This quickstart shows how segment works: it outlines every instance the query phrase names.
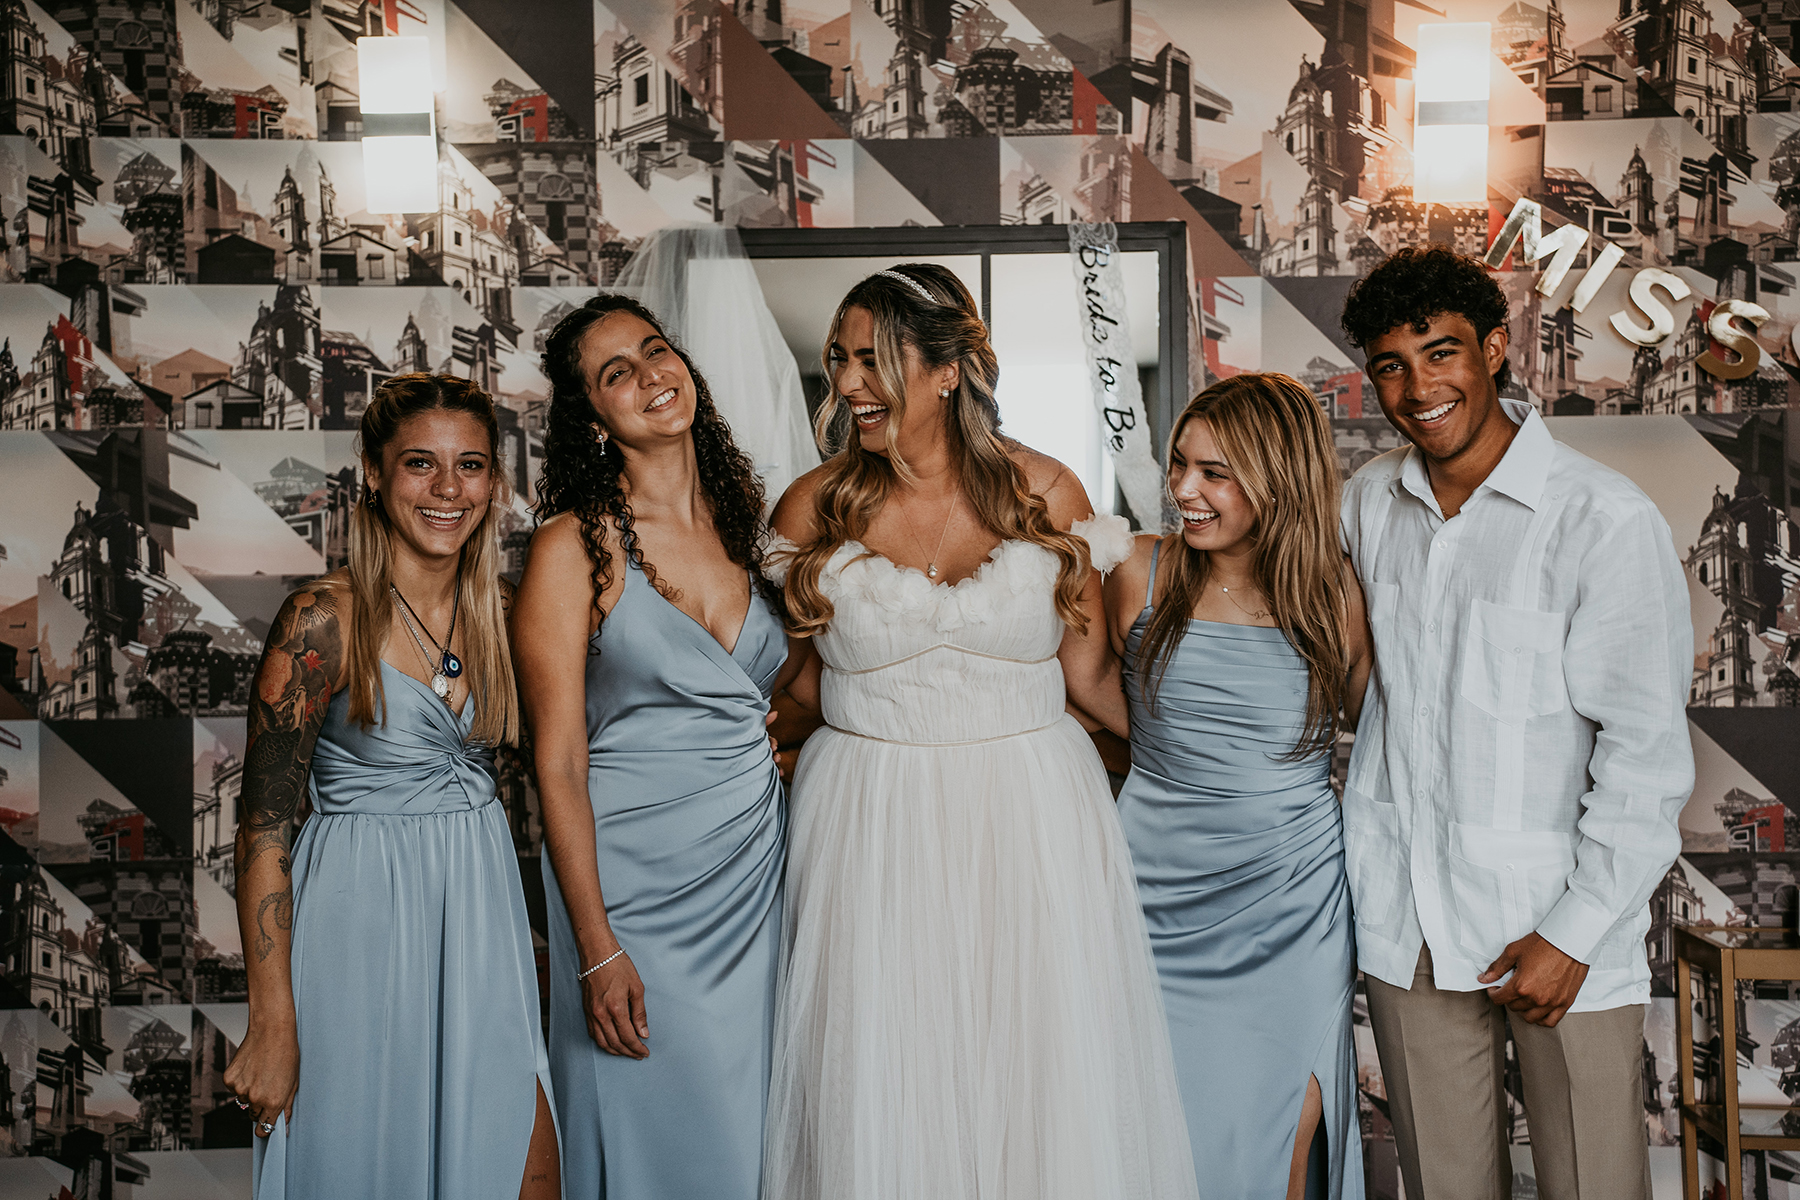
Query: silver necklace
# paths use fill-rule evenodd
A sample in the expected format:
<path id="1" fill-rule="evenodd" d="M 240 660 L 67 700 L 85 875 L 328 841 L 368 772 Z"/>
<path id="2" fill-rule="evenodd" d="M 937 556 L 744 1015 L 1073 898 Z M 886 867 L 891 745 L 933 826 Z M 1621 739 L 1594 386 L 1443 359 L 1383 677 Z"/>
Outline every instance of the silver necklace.
<path id="1" fill-rule="evenodd" d="M 960 490 L 953 493 L 952 503 L 946 516 L 944 525 L 936 548 L 929 557 L 926 572 L 928 578 L 935 580 L 938 574 L 937 559 L 942 549 L 950 523 L 956 512 L 960 496 Z M 923 542 L 918 536 L 909 516 L 902 510 L 902 515 L 908 526 L 909 530 L 919 548 L 923 549 Z"/>
<path id="2" fill-rule="evenodd" d="M 460 587 L 453 601 L 453 613 L 445 644 L 440 646 L 427 629 L 424 636 L 431 639 L 433 647 L 439 651 L 439 660 L 434 664 L 415 624 L 422 625 L 409 603 L 394 585 L 390 584 L 390 590 L 401 606 L 402 618 L 431 676 L 430 685 L 433 692 L 448 704 L 451 687 L 450 680 L 462 674 L 462 662 L 449 650 L 449 642 L 453 635 L 460 598 Z"/>

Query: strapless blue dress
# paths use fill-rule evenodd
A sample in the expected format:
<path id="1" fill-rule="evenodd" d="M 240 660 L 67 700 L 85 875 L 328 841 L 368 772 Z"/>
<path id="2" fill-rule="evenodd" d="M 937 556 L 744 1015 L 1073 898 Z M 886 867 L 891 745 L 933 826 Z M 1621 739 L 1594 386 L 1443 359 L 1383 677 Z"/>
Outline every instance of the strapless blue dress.
<path id="1" fill-rule="evenodd" d="M 540 1020 L 536 967 L 514 844 L 496 788 L 492 750 L 465 742 L 477 699 L 471 696 L 459 718 L 426 685 L 383 662 L 386 722 L 366 729 L 347 721 L 348 691 L 333 696 L 313 756 L 309 783 L 313 810 L 291 849 L 294 910 L 291 959 L 301 1069 L 292 1115 L 255 1146 L 253 1183 L 256 1200 L 367 1196 L 424 1200 L 487 1200 L 518 1195 L 536 1115 L 536 1088 L 552 1095 Z"/>
<path id="2" fill-rule="evenodd" d="M 548 853 L 544 858 L 550 934 L 550 1053 L 561 1126 L 564 1196 L 586 1200 L 754 1200 L 758 1196 L 769 1073 L 786 833 L 783 790 L 764 727 L 772 686 L 786 657 L 786 637 L 776 616 L 754 589 L 744 624 L 731 651 L 626 564 L 622 593 L 596 635 L 597 652 L 587 657 L 587 716 L 598 872 L 610 924 L 645 984 L 648 1059 L 608 1055 L 594 1043 L 585 1024 L 574 937 Z"/>
<path id="3" fill-rule="evenodd" d="M 1202 1198 L 1276 1200 L 1285 1196 L 1293 1144 L 1308 1074 L 1318 1077 L 1323 1102 L 1322 1137 L 1314 1142 L 1307 1197 L 1361 1198 L 1364 1188 L 1353 1040 L 1354 942 L 1338 803 L 1329 783 L 1329 753 L 1284 762 L 1305 721 L 1308 666 L 1279 629 L 1193 620 L 1172 656 L 1151 710 L 1140 649 L 1152 611 L 1149 595 L 1126 640 L 1125 679 L 1131 706 L 1132 769 L 1118 799 L 1163 992 Z"/>

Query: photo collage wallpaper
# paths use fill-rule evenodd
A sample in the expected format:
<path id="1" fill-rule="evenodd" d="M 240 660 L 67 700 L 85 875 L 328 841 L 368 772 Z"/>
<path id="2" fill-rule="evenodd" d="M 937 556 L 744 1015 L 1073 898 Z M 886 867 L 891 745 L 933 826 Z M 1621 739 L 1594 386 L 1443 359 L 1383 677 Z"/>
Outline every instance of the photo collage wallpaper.
<path id="1" fill-rule="evenodd" d="M 221 1077 L 247 1022 L 232 861 L 248 685 L 273 613 L 294 584 L 343 563 L 358 470 L 353 428 L 373 389 L 396 372 L 443 369 L 479 380 L 499 401 L 505 466 L 518 497 L 502 524 L 506 570 L 522 568 L 548 388 L 536 360 L 558 316 L 617 279 L 647 235 L 679 223 L 826 228 L 1181 220 L 1185 225 L 1193 381 L 1278 369 L 1304 380 L 1331 416 L 1346 473 L 1397 443 L 1336 320 L 1350 283 L 1398 248 L 1436 240 L 1479 254 L 1521 197 L 1590 234 L 1573 276 L 1610 243 L 1623 260 L 1582 313 L 1537 293 L 1538 271 L 1511 263 L 1513 393 L 1538 405 L 1557 437 L 1633 477 L 1663 509 L 1688 572 L 1696 625 L 1689 715 L 1699 778 L 1682 821 L 1684 853 L 1654 897 L 1643 1099 L 1658 1199 L 1679 1195 L 1673 923 L 1794 924 L 1800 860 L 1800 75 L 1789 4 L 1753 0 L 782 0 L 0 0 L 0 1197 L 246 1198 L 251 1133 Z M 1440 20 L 1489 22 L 1489 199 L 1459 206 L 1415 201 L 1411 150 L 1419 26 Z M 375 216 L 365 204 L 355 39 L 419 35 L 431 40 L 441 147 L 436 211 Z M 1745 1102 L 1800 1104 L 1800 994 L 1783 983 L 1743 991 L 1736 1054 Z M 1609 327 L 1636 272 L 1654 266 L 1687 283 L 1671 339 L 1639 349 Z M 1371 1197 L 1400 1195 L 1384 1085 L 1359 996 L 1360 1095 Z M 1735 380 L 1701 369 L 1713 307 L 1729 299 L 1761 305 L 1760 362 Z M 523 764 L 507 761 L 501 786 L 539 926 L 541 825 Z M 1746 1196 L 1800 1198 L 1800 1152 L 1746 1155 Z M 1508 1082 L 1517 1197 L 1536 1196 L 1517 1072 Z M 1695 1000 L 1703 1069 L 1720 1061 L 1716 997 Z M 1715 1159 L 1705 1159 L 1709 1196 L 1724 1197 Z"/>

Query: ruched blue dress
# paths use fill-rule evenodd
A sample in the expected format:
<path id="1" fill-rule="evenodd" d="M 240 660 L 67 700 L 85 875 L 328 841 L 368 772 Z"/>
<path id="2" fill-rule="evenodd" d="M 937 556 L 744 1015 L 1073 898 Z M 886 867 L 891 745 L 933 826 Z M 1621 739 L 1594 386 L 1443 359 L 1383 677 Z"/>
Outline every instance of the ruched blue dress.
<path id="1" fill-rule="evenodd" d="M 641 1060 L 607 1054 L 592 1041 L 583 1013 L 576 944 L 549 856 L 545 855 L 550 934 L 550 1052 L 560 1118 L 564 1196 L 586 1200 L 756 1200 L 761 1170 L 785 852 L 785 813 L 781 781 L 764 731 L 770 691 L 787 653 L 779 621 L 757 591 L 731 651 L 660 593 L 628 562 L 622 592 L 597 633 L 598 653 L 587 658 L 587 714 L 598 873 L 610 924 L 644 983 L 649 1057 Z"/>
<path id="2" fill-rule="evenodd" d="M 428 1200 L 491 1200 L 518 1195 L 536 1115 L 536 1087 L 552 1095 L 540 1024 L 537 976 L 515 848 L 497 792 L 492 750 L 465 742 L 478 698 L 470 697 L 460 718 L 421 682 L 383 662 L 386 722 L 366 729 L 347 721 L 348 690 L 333 696 L 311 762 L 312 812 L 292 847 L 293 918 L 291 964 L 301 1062 L 292 1115 L 254 1149 L 255 1200 L 366 1196 Z"/>
<path id="3" fill-rule="evenodd" d="M 1318 1077 L 1323 1104 L 1322 1139 L 1314 1142 L 1307 1197 L 1362 1197 L 1363 1179 L 1352 1028 L 1354 941 L 1338 803 L 1329 783 L 1329 753 L 1284 762 L 1305 723 L 1308 666 L 1279 629 L 1192 620 L 1162 676 L 1154 710 L 1146 702 L 1147 674 L 1139 653 L 1152 611 L 1149 594 L 1126 640 L 1126 685 L 1131 705 L 1132 768 L 1118 799 L 1163 992 L 1201 1196 L 1226 1200 L 1278 1200 L 1285 1195 L 1295 1133 L 1309 1074 Z"/>

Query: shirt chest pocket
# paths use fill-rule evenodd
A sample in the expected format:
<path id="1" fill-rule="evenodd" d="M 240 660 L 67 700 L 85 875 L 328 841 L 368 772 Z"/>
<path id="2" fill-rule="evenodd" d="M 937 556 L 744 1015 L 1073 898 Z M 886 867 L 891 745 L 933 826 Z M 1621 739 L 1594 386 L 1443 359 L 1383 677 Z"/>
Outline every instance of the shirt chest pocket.
<path id="1" fill-rule="evenodd" d="M 1560 659 L 1564 635 L 1564 613 L 1504 606 L 1477 599 L 1472 607 L 1464 636 L 1460 696 L 1503 724 L 1520 725 L 1529 718 L 1559 712 L 1569 703 Z"/>

